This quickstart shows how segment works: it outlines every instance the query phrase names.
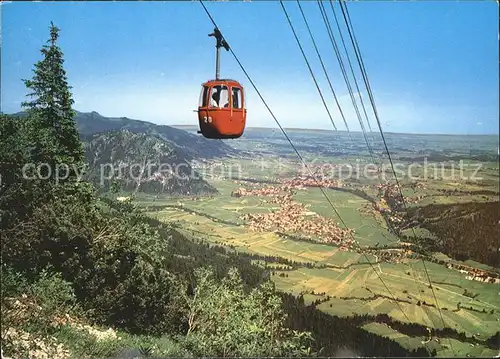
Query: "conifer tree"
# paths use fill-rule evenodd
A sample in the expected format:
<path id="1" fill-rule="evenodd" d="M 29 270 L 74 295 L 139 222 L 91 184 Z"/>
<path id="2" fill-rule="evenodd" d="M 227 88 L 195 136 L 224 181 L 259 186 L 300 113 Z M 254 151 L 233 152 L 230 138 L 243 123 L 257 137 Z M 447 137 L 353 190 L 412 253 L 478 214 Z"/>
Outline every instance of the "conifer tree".
<path id="1" fill-rule="evenodd" d="M 41 50 L 43 59 L 36 63 L 33 70 L 34 74 L 33 78 L 29 80 L 23 80 L 26 86 L 31 92 L 27 96 L 31 97 L 31 101 L 23 102 L 22 106 L 27 112 L 31 121 L 32 145 L 32 159 L 38 162 L 48 163 L 53 170 L 56 164 L 64 164 L 73 169 L 82 167 L 84 163 L 84 153 L 82 144 L 80 140 L 74 119 L 75 113 L 72 108 L 74 101 L 67 81 L 66 72 L 63 66 L 64 61 L 62 52 L 57 43 L 59 35 L 59 30 L 51 21 L 50 32 L 50 38 Z"/>

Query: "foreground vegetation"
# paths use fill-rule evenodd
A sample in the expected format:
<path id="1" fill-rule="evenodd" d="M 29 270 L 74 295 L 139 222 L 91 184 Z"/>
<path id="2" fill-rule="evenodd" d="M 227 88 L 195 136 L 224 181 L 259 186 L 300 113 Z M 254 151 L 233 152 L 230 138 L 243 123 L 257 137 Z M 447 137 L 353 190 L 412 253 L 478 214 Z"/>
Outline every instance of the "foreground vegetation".
<path id="1" fill-rule="evenodd" d="M 202 245 L 179 245 L 172 228 L 152 223 L 130 204 L 98 197 L 92 185 L 78 179 L 78 174 L 85 168 L 84 153 L 73 119 L 72 101 L 63 66 L 62 53 L 57 45 L 58 29 L 51 25 L 49 44 L 42 48 L 43 59 L 36 65 L 33 79 L 24 81 L 33 100 L 24 103 L 28 116 L 21 120 L 2 115 L 1 122 L 0 162 L 2 166 L 1 200 L 2 218 L 2 349 L 4 355 L 15 357 L 51 357 L 112 356 L 130 348 L 157 355 L 184 355 L 241 356 L 245 355 L 290 356 L 311 354 L 311 336 L 308 332 L 288 330 L 282 300 L 270 281 L 265 281 L 257 270 Z M 41 168 L 39 173 L 23 172 L 25 164 L 32 164 L 31 169 Z M 66 171 L 64 178 L 55 171 L 64 167 Z M 113 327 L 107 331 L 98 328 Z"/>

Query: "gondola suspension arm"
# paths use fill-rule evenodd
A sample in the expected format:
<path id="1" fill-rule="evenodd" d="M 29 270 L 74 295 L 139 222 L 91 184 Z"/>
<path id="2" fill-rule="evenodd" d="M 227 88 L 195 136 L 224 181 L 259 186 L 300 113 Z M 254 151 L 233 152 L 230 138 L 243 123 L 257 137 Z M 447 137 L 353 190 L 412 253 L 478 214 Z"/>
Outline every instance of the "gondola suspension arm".
<path id="1" fill-rule="evenodd" d="M 215 79 L 218 80 L 220 79 L 220 47 L 224 47 L 228 52 L 230 48 L 228 44 L 223 37 L 220 31 L 218 28 L 214 28 L 214 32 L 208 35 L 208 36 L 213 37 L 215 37 L 216 41 L 216 72 Z"/>

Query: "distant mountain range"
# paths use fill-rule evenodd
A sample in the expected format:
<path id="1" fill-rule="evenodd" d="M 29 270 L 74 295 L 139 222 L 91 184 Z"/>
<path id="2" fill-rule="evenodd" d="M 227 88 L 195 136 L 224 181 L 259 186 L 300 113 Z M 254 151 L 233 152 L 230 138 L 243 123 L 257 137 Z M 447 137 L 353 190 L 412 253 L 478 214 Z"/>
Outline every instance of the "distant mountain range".
<path id="1" fill-rule="evenodd" d="M 122 117 L 118 118 L 110 117 L 105 117 L 96 112 L 85 113 L 76 111 L 75 119 L 81 139 L 84 143 L 87 160 L 90 166 L 90 170 L 87 174 L 88 179 L 106 190 L 110 188 L 112 181 L 116 181 L 122 189 L 129 191 L 137 191 L 149 193 L 188 194 L 195 195 L 199 194 L 216 193 L 216 189 L 205 181 L 190 165 L 190 161 L 239 156 L 242 152 L 218 140 L 209 140 L 200 135 L 189 133 L 183 130 L 164 125 L 158 125 L 148 122 Z M 13 115 L 20 117 L 26 117 L 26 112 L 20 112 Z M 113 179 L 110 171 L 115 171 Z"/>

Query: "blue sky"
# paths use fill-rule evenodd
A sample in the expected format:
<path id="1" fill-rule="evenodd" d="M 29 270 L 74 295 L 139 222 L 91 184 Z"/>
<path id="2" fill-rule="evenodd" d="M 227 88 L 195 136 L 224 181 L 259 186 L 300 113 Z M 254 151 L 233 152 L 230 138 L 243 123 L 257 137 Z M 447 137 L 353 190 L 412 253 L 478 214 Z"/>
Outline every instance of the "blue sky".
<path id="1" fill-rule="evenodd" d="M 74 108 L 81 111 L 96 111 L 106 116 L 125 116 L 162 124 L 197 124 L 195 115 L 201 83 L 214 77 L 214 40 L 206 35 L 214 29 L 201 5 L 197 1 L 174 2 L 143 2 L 15 2 L 2 4 L 2 56 L 1 61 L 2 111 L 8 113 L 18 111 L 26 93 L 21 78 L 30 78 L 33 65 L 41 56 L 39 50 L 48 37 L 48 27 L 51 20 L 62 30 L 59 43 L 65 55 L 65 65 L 76 103 Z M 429 133 L 499 133 L 498 43 L 498 4 L 493 1 L 408 1 L 363 1 L 347 3 L 375 99 L 383 129 L 394 132 Z M 251 2 L 206 2 L 207 6 L 222 32 L 283 126 L 332 129 L 330 121 L 278 1 L 255 1 Z M 316 1 L 307 1 L 302 4 L 351 130 L 359 130 L 359 124 Z M 247 90 L 248 127 L 277 127 L 230 53 L 223 51 L 221 62 L 221 76 L 239 80 Z M 345 129 L 295 1 L 286 1 L 285 5 L 300 38 L 338 128 Z M 369 103 L 351 46 L 348 47 L 365 102 Z M 368 108 L 372 128 L 377 129 L 373 112 Z M 333 21 L 330 5 L 325 4 Z M 344 37 L 348 33 L 341 22 Z M 337 3 L 337 16 L 342 17 Z M 339 38 L 334 24 L 334 34 Z"/>

